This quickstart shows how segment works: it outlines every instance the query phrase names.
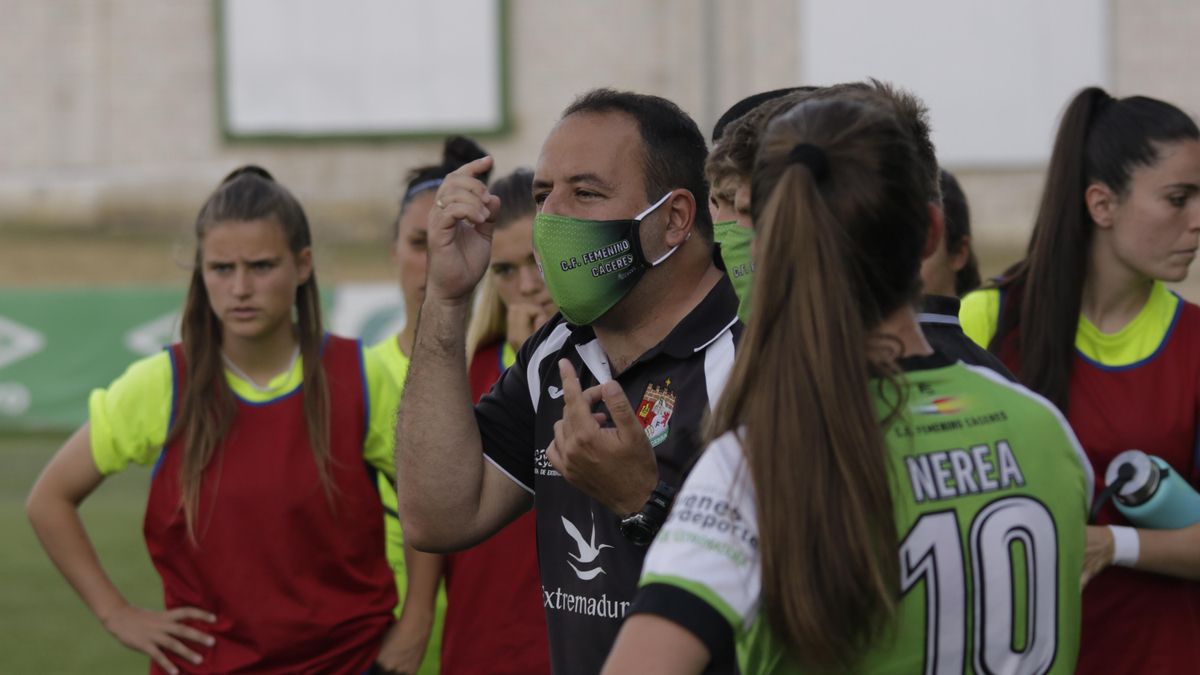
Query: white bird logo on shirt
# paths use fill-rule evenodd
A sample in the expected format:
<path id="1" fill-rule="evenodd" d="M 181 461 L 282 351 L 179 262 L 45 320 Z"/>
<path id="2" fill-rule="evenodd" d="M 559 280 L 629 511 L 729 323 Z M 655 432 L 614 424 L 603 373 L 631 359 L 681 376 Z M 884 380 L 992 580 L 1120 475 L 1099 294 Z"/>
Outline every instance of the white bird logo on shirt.
<path id="1" fill-rule="evenodd" d="M 569 556 L 582 565 L 587 565 L 594 562 L 602 550 L 614 546 L 602 544 L 597 546 L 595 542 L 596 535 L 593 513 L 592 520 L 592 528 L 590 541 L 585 539 L 573 523 L 564 516 L 561 517 L 566 532 L 575 542 L 579 550 L 579 556 L 569 552 Z M 569 561 L 568 564 L 581 580 L 592 580 L 605 571 L 600 566 L 590 570 L 582 571 Z"/>

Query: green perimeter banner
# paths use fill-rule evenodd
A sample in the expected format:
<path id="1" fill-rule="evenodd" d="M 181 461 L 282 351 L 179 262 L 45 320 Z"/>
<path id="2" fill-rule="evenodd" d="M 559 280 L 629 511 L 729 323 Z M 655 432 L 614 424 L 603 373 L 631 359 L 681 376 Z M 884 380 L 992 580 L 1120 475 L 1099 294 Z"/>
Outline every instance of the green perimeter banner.
<path id="1" fill-rule="evenodd" d="M 22 289 L 0 290 L 0 431 L 71 431 L 85 421 L 88 394 L 94 389 L 106 386 L 136 360 L 154 353 L 178 339 L 179 317 L 185 291 L 177 286 L 85 289 Z M 323 292 L 327 330 L 345 336 L 360 337 L 369 345 L 396 332 L 403 326 L 403 303 L 398 289 L 393 284 L 345 284 Z"/>

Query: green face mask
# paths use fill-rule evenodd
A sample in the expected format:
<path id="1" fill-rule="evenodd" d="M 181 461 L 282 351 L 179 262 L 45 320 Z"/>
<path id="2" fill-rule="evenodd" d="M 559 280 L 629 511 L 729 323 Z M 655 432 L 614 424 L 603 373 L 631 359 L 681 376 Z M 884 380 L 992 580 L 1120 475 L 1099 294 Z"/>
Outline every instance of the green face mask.
<path id="1" fill-rule="evenodd" d="M 535 215 L 533 238 L 546 286 L 556 305 L 569 322 L 576 325 L 589 325 L 607 312 L 635 286 L 646 270 L 659 264 L 671 255 L 678 247 L 673 248 L 655 261 L 646 261 L 639 235 L 641 221 L 665 202 L 671 193 L 667 193 L 657 202 L 631 220 L 594 221 L 541 213 Z"/>
<path id="2" fill-rule="evenodd" d="M 744 323 L 748 321 L 750 302 L 750 296 L 755 266 L 751 253 L 751 245 L 754 234 L 752 229 L 739 226 L 736 221 L 714 223 L 714 238 L 720 249 L 720 254 L 739 300 L 738 315 Z"/>

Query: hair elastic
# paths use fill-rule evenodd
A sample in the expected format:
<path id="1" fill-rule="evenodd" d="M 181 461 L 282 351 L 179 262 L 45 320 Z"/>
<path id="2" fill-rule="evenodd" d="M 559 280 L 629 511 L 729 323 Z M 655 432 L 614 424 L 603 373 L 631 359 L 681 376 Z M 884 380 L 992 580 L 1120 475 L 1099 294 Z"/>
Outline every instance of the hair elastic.
<path id="1" fill-rule="evenodd" d="M 820 182 L 828 178 L 830 169 L 827 157 L 823 150 L 818 146 L 807 143 L 800 143 L 795 145 L 789 153 L 788 157 L 789 163 L 799 163 L 805 165 L 813 175 L 815 181 Z"/>

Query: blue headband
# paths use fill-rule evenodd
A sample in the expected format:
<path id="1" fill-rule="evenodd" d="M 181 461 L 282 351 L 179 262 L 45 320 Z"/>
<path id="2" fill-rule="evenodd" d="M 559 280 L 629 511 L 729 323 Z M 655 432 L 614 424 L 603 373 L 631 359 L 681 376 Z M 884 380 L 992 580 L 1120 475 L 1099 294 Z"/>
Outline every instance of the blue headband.
<path id="1" fill-rule="evenodd" d="M 436 178 L 423 181 L 416 184 L 409 188 L 404 197 L 405 202 L 409 201 L 421 192 L 439 187 L 443 182 L 443 178 Z"/>

